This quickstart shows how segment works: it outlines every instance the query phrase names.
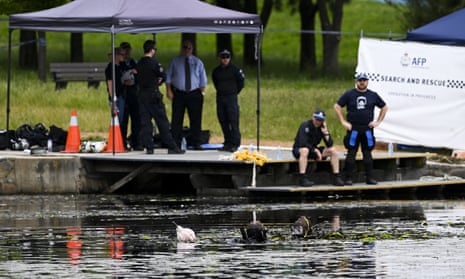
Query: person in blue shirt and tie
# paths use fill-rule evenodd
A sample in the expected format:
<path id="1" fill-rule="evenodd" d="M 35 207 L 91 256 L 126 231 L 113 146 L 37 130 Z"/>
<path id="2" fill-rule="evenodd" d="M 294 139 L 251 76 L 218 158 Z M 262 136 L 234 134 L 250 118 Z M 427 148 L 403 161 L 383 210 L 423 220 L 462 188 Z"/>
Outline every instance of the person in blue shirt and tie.
<path id="1" fill-rule="evenodd" d="M 192 42 L 186 40 L 182 44 L 181 54 L 173 59 L 169 64 L 167 69 L 166 88 L 167 97 L 172 101 L 172 111 L 171 128 L 172 134 L 178 147 L 181 145 L 184 116 L 186 109 L 188 114 L 190 124 L 191 144 L 194 150 L 201 150 L 201 131 L 202 113 L 205 90 L 207 83 L 207 76 L 203 62 L 197 57 L 193 55 L 193 46 Z"/>

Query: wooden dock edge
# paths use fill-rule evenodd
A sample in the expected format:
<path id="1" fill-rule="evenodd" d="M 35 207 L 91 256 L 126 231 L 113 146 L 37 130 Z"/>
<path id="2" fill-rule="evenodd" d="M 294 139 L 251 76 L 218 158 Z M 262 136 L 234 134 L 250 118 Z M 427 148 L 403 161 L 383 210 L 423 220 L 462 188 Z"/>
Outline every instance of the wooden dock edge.
<path id="1" fill-rule="evenodd" d="M 292 185 L 282 186 L 262 186 L 256 187 L 250 186 L 241 188 L 241 190 L 248 192 L 267 192 L 271 193 L 276 192 L 285 192 L 289 193 L 298 192 L 332 192 L 355 191 L 389 190 L 407 188 L 416 188 L 437 186 L 456 185 L 465 185 L 465 179 L 455 179 L 453 180 L 415 180 L 393 181 L 382 181 L 375 185 L 368 185 L 364 183 L 356 183 L 350 186 L 340 186 L 320 185 L 316 185 L 309 187 L 296 186 Z"/>

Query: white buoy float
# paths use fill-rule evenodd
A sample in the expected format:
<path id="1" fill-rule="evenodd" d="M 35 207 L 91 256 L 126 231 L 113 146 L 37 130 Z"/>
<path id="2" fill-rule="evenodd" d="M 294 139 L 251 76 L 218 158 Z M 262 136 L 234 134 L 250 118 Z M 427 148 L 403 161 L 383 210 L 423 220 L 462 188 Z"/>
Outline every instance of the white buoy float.
<path id="1" fill-rule="evenodd" d="M 181 242 L 193 242 L 196 240 L 196 236 L 194 231 L 193 230 L 189 228 L 185 228 L 177 224 L 173 221 L 173 224 L 176 226 L 177 240 Z"/>

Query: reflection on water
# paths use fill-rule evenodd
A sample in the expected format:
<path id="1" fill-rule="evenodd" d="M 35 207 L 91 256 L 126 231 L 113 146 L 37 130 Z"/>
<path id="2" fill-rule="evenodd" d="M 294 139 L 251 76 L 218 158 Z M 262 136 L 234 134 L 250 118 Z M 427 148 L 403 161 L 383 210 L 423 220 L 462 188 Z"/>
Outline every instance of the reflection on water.
<path id="1" fill-rule="evenodd" d="M 461 255 L 464 249 L 465 201 L 407 201 L 297 202 L 276 202 L 250 203 L 247 199 L 183 198 L 146 196 L 1 196 L 0 201 L 0 277 L 26 278 L 123 278 L 127 277 L 176 278 L 206 277 L 211 278 L 298 278 L 310 277 L 337 278 L 343 277 L 362 278 L 463 277 L 465 273 L 465 261 Z M 252 221 L 254 212 L 257 219 L 266 225 L 268 241 L 264 243 L 242 242 L 240 229 Z M 305 216 L 311 221 L 312 233 L 305 239 L 292 237 L 290 226 L 300 216 Z M 178 243 L 173 222 L 194 229 L 198 238 L 195 243 Z"/>

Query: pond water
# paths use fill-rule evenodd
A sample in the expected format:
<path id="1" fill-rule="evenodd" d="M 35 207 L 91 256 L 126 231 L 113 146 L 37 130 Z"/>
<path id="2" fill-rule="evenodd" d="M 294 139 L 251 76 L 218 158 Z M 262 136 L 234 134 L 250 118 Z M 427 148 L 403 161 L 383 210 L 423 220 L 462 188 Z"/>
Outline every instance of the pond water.
<path id="1" fill-rule="evenodd" d="M 7 278 L 307 278 L 463 278 L 465 274 L 465 202 L 460 200 L 434 201 L 334 201 L 323 202 L 301 201 L 275 201 L 251 202 L 244 198 L 204 198 L 136 195 L 121 196 L 113 195 L 41 196 L 0 196 L 0 277 Z M 268 241 L 259 243 L 242 240 L 240 229 L 253 220 L 254 216 L 266 226 Z M 291 225 L 300 216 L 306 216 L 312 222 L 312 231 L 307 238 L 291 237 Z M 198 237 L 195 243 L 181 243 L 177 241 L 173 221 L 182 226 L 192 228 Z"/>

